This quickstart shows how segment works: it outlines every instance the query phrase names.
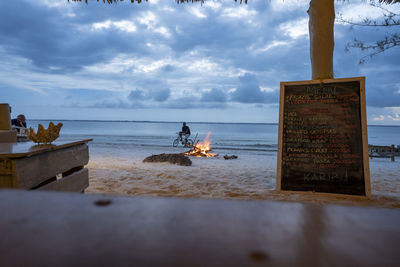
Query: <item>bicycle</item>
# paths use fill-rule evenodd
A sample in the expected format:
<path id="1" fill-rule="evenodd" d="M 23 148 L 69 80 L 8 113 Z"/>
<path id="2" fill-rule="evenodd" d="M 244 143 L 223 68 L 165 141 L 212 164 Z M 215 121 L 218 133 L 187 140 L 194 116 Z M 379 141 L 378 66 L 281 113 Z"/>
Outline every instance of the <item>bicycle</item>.
<path id="1" fill-rule="evenodd" d="M 177 131 L 177 137 L 173 142 L 173 147 L 177 147 L 179 144 L 180 143 L 185 147 L 192 147 L 194 143 L 193 139 L 187 138 L 185 135 L 179 136 L 179 134 Z"/>

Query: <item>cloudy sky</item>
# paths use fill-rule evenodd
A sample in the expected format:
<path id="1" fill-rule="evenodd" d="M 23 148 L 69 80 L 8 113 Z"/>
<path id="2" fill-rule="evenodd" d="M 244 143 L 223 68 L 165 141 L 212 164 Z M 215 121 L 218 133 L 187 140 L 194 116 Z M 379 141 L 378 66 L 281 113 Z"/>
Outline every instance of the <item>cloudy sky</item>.
<path id="1" fill-rule="evenodd" d="M 76 119 L 121 120 L 242 122 L 278 122 L 279 82 L 284 81 L 310 80 L 311 76 L 309 54 L 307 0 L 250 0 L 248 5 L 241 5 L 231 0 L 209 0 L 202 7 L 200 3 L 179 5 L 173 0 L 150 0 L 139 5 L 126 2 L 110 5 L 89 1 L 88 5 L 81 3 L 69 3 L 65 0 L 20 0 L 16 1 L 0 1 L 0 102 L 9 103 L 13 109 L 12 117 L 24 112 L 29 119 Z M 352 28 L 337 21 L 335 25 L 335 44 L 334 69 L 336 78 L 366 76 L 368 124 L 381 124 L 400 125 L 400 48 L 395 48 L 387 51 L 359 66 L 358 61 L 364 54 L 356 50 L 345 53 L 345 44 L 355 38 L 365 41 L 376 41 L 395 29 Z M 337 4 L 335 9 L 345 17 L 359 22 L 361 17 L 379 18 L 381 12 L 364 2 L 356 0 Z M 400 5 L 393 5 L 390 9 L 400 12 Z"/>

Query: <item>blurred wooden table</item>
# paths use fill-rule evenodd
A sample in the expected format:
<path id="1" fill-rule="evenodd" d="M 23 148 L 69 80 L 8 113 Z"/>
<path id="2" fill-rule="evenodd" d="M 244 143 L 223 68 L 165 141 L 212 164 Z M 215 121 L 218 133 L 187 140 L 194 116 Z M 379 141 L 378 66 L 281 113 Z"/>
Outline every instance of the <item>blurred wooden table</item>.
<path id="1" fill-rule="evenodd" d="M 90 139 L 75 141 L 57 141 L 51 144 L 41 145 L 37 145 L 32 142 L 4 143 L 0 143 L 0 188 L 10 188 L 29 189 L 48 190 L 69 191 L 82 192 L 88 185 L 88 170 L 84 167 L 88 162 L 89 158 L 88 143 Z"/>
<path id="2" fill-rule="evenodd" d="M 263 201 L 243 201 L 192 199 L 122 197 L 65 193 L 10 190 L 0 190 L 0 228 L 1 232 L 0 245 L 0 266 L 7 266 L 275 266 L 399 266 L 400 260 L 399 246 L 400 242 L 400 210 L 390 209 L 307 204 Z"/>

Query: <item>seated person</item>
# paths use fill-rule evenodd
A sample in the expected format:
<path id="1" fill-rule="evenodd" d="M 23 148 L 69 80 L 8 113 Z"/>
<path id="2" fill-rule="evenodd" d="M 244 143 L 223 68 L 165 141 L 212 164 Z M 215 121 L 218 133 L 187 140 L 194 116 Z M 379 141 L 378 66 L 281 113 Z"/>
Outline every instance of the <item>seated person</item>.
<path id="1" fill-rule="evenodd" d="M 179 132 L 179 136 L 182 141 L 182 135 L 186 136 L 185 137 L 186 140 L 190 135 L 191 134 L 190 129 L 186 124 L 186 122 L 183 122 L 182 130 Z"/>
<path id="2" fill-rule="evenodd" d="M 23 114 L 19 114 L 21 115 L 18 115 L 16 119 L 12 119 L 11 122 L 12 126 L 21 127 L 26 128 L 27 127 L 26 120 L 25 116 Z M 20 129 L 18 128 L 16 128 L 18 133 L 20 132 Z"/>

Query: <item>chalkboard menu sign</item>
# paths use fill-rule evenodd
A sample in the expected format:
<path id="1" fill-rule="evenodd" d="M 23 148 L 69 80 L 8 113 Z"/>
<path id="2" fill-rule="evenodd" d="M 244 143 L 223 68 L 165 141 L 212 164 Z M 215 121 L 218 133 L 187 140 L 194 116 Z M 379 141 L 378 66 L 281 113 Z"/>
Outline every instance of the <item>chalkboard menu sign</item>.
<path id="1" fill-rule="evenodd" d="M 281 82 L 279 129 L 277 183 L 277 190 L 302 191 L 365 196 L 370 197 L 369 167 L 367 145 L 368 145 L 367 136 L 365 103 L 365 77 L 354 78 L 319 80 L 296 82 Z"/>

